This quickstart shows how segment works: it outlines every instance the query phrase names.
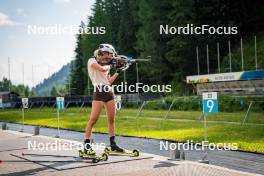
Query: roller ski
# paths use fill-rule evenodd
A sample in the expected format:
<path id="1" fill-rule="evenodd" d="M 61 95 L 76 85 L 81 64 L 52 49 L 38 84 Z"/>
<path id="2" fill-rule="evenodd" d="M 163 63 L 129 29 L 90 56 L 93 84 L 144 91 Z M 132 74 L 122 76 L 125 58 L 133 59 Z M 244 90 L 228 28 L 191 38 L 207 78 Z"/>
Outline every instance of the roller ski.
<path id="1" fill-rule="evenodd" d="M 110 146 L 106 147 L 104 151 L 105 153 L 113 155 L 125 155 L 135 157 L 139 156 L 139 152 L 138 150 L 134 150 L 131 152 L 121 148 L 116 144 L 115 140 L 115 136 L 111 136 L 110 139 Z"/>
<path id="2" fill-rule="evenodd" d="M 104 153 L 101 155 L 96 155 L 95 153 L 93 154 L 85 153 L 81 150 L 79 150 L 79 156 L 84 159 L 91 159 L 93 163 L 98 163 L 100 161 L 107 161 L 108 159 L 108 155 L 105 153 Z"/>
<path id="3" fill-rule="evenodd" d="M 88 138 L 84 143 L 84 148 L 83 152 L 82 150 L 79 150 L 79 157 L 80 157 L 84 159 L 91 159 L 93 163 L 98 163 L 100 161 L 107 161 L 108 159 L 108 155 L 105 153 L 104 153 L 100 156 L 101 155 L 96 155 L 96 154 L 93 150 L 90 145 L 90 141 Z"/>
<path id="4" fill-rule="evenodd" d="M 124 155 L 128 156 L 137 157 L 139 156 L 139 151 L 137 150 L 129 151 L 122 149 L 117 146 L 111 146 L 111 145 L 107 147 L 104 149 L 105 154 L 106 153 L 112 155 Z"/>

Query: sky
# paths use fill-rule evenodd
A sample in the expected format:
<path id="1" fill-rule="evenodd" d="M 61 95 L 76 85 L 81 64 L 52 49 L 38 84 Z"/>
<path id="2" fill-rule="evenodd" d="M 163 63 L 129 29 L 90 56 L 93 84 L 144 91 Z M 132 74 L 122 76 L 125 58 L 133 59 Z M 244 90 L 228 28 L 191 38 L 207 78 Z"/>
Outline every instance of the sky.
<path id="1" fill-rule="evenodd" d="M 9 78 L 8 65 L 10 66 L 10 79 L 13 84 L 24 84 L 30 87 L 35 86 L 53 73 L 59 70 L 64 65 L 70 62 L 75 56 L 74 50 L 76 45 L 76 30 L 81 21 L 87 22 L 87 17 L 91 15 L 91 9 L 95 0 L 13 0 L 0 0 L 0 81 L 4 77 Z M 75 30 L 70 31 L 71 27 Z M 23 74 L 23 67 L 24 69 L 24 77 Z"/>

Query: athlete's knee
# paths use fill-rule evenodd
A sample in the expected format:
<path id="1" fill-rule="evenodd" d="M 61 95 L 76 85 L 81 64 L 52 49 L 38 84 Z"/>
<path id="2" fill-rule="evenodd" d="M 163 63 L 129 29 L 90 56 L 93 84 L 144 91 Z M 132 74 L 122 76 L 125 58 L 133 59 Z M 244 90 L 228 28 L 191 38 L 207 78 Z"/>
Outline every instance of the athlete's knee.
<path id="1" fill-rule="evenodd" d="M 95 123 L 97 122 L 97 119 L 90 119 L 88 123 L 91 127 L 92 126 L 96 124 Z"/>

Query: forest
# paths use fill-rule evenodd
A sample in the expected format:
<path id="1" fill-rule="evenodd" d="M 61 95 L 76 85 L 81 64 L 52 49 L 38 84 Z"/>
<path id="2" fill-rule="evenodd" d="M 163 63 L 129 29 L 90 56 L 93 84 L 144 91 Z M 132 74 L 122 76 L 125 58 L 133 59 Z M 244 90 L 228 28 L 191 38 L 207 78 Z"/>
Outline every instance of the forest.
<path id="1" fill-rule="evenodd" d="M 228 51 L 228 41 L 232 42 L 232 71 L 241 71 L 241 63 L 239 54 L 240 40 L 242 37 L 246 45 L 244 49 L 247 57 L 244 58 L 244 66 L 245 70 L 254 70 L 254 61 L 253 57 L 254 53 L 247 52 L 247 45 L 250 49 L 253 37 L 263 38 L 264 16 L 264 1 L 258 0 L 169 0 L 96 0 L 92 9 L 92 15 L 87 17 L 87 21 L 80 22 L 80 28 L 84 30 L 88 28 L 91 29 L 95 28 L 104 29 L 103 32 L 96 34 L 85 34 L 81 33 L 76 35 L 77 41 L 75 51 L 75 56 L 74 65 L 71 70 L 70 77 L 72 87 L 76 88 L 76 94 L 83 95 L 87 95 L 92 91 L 91 84 L 87 74 L 87 60 L 92 56 L 94 51 L 100 43 L 110 43 L 115 47 L 119 54 L 130 56 L 134 58 L 145 58 L 151 55 L 151 62 L 138 63 L 139 75 L 139 82 L 146 84 L 171 84 L 174 92 L 183 95 L 186 88 L 185 80 L 187 75 L 197 75 L 196 47 L 199 47 L 200 69 L 200 74 L 207 74 L 206 49 L 206 45 L 209 45 L 210 73 L 217 73 L 217 44 L 219 42 L 221 67 L 221 72 L 229 72 Z M 234 31 L 226 34 L 211 34 L 208 32 L 201 34 L 177 34 L 179 33 L 160 34 L 160 26 L 185 27 L 186 25 L 199 26 L 206 25 L 216 27 L 232 28 Z M 114 84 L 124 81 L 124 76 L 127 83 L 133 85 L 136 81 L 136 70 L 134 65 L 122 75 Z M 263 48 L 258 54 L 259 60 L 259 69 L 264 68 Z M 263 47 L 259 43 L 259 49 Z"/>

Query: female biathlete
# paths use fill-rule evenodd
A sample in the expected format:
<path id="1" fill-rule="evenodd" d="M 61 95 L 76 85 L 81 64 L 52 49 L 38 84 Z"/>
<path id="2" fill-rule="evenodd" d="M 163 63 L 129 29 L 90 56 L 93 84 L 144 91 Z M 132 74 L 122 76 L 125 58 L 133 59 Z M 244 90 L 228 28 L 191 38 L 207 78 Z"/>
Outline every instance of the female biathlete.
<path id="1" fill-rule="evenodd" d="M 92 107 L 91 115 L 86 127 L 85 135 L 84 148 L 84 153 L 90 155 L 95 155 L 95 153 L 91 146 L 92 128 L 96 123 L 99 117 L 102 108 L 105 106 L 108 123 L 108 130 L 110 141 L 110 146 L 112 151 L 121 152 L 125 151 L 117 145 L 115 141 L 115 108 L 114 93 L 111 89 L 111 84 L 114 82 L 118 75 L 122 73 L 127 68 L 123 68 L 117 69 L 117 71 L 114 75 L 110 76 L 109 72 L 111 68 L 111 64 L 104 64 L 111 62 L 113 56 L 117 54 L 114 47 L 109 44 L 100 44 L 98 49 L 94 52 L 94 56 L 88 60 L 88 73 L 94 88 Z"/>

